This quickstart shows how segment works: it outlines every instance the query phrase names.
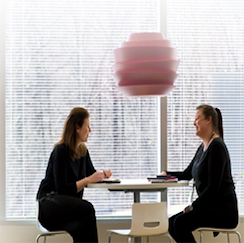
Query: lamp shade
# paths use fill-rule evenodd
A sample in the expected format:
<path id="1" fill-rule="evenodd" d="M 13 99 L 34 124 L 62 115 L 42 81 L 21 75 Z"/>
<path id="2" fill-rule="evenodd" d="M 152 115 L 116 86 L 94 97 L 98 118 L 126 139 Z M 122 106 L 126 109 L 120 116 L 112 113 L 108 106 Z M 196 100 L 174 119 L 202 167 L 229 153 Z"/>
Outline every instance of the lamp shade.
<path id="1" fill-rule="evenodd" d="M 177 71 L 180 62 L 177 58 L 177 53 L 176 49 L 172 47 L 172 43 L 168 40 L 165 39 L 161 32 L 144 32 L 142 33 L 134 33 L 130 34 L 126 42 L 123 42 L 120 47 L 114 50 L 114 55 L 115 63 L 113 67 L 114 71 L 113 77 L 116 83 L 117 90 L 126 96 L 144 97 L 165 96 L 169 94 L 175 87 L 174 83 L 178 76 Z"/>

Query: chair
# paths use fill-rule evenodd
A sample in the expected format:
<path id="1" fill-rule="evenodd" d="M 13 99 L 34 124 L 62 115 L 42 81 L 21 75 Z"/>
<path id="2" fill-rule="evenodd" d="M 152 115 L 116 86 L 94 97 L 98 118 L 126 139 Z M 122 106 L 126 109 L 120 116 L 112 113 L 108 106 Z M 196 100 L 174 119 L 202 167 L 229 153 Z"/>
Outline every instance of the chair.
<path id="1" fill-rule="evenodd" d="M 203 241 L 203 234 L 204 230 L 206 232 L 216 232 L 223 233 L 227 234 L 227 237 L 228 243 L 230 243 L 230 239 L 229 234 L 236 234 L 238 236 L 239 242 L 239 243 L 243 242 L 241 240 L 241 236 L 239 232 L 237 231 L 238 225 L 236 228 L 230 229 L 217 228 L 205 227 L 200 228 L 196 229 L 196 232 L 200 232 L 200 243 L 204 242 Z"/>
<path id="2" fill-rule="evenodd" d="M 149 236 L 160 235 L 164 235 L 169 237 L 171 243 L 173 242 L 171 237 L 168 233 L 168 225 L 167 204 L 165 201 L 160 203 L 150 203 L 146 204 L 134 203 L 132 207 L 132 216 L 131 229 L 106 230 L 110 233 L 108 242 L 110 243 L 112 234 L 123 235 L 128 237 L 128 242 L 131 242 L 131 239 L 135 237 L 147 237 L 147 242 L 149 242 Z"/>
<path id="3" fill-rule="evenodd" d="M 43 227 L 39 221 L 39 204 L 38 202 L 36 203 L 37 209 L 37 217 L 36 224 L 38 229 L 44 233 L 39 234 L 36 238 L 36 243 L 38 243 L 40 238 L 43 237 L 44 237 L 44 243 L 46 243 L 46 237 L 48 236 L 52 236 L 62 234 L 68 234 L 68 232 L 64 231 L 49 231 Z"/>

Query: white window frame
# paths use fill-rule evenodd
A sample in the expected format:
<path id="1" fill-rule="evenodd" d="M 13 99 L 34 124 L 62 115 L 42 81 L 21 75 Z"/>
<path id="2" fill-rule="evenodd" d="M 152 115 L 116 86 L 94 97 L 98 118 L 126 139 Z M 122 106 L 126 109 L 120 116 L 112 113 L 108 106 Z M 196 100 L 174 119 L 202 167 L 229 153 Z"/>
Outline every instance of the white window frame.
<path id="1" fill-rule="evenodd" d="M 1 196 L 0 205 L 0 222 L 5 221 L 5 2 L 6 1 L 2 0 L 0 2 L 0 55 L 0 115 L 0 145 L 1 143 L 0 150 L 0 198 Z"/>
<path id="2" fill-rule="evenodd" d="M 29 220 L 25 219 L 17 221 L 15 220 L 6 220 L 6 191 L 6 173 L 5 175 L 6 168 L 5 164 L 6 160 L 5 151 L 5 90 L 5 30 L 5 0 L 0 0 L 0 60 L 0 114 L 2 114 L 0 117 L 0 175 L 0 198 L 1 196 L 0 205 L 0 225 L 19 224 L 24 225 L 35 224 L 35 220 L 31 219 Z M 167 99 L 168 98 L 164 97 L 159 98 L 159 109 L 158 113 L 159 115 L 158 132 L 159 139 L 158 152 L 159 164 L 160 171 L 167 168 Z M 162 13 L 158 16 L 160 16 L 159 22 L 160 27 L 159 31 L 163 33 L 166 37 L 166 0 L 158 0 L 160 4 L 159 12 Z M 130 219 L 122 217 L 118 217 L 117 219 L 110 219 L 98 218 L 99 223 L 109 223 L 109 224 L 114 222 L 118 223 L 129 223 Z M 165 200 L 167 197 L 167 193 L 162 193 L 162 200 Z"/>
<path id="3" fill-rule="evenodd" d="M 0 205 L 0 225 L 11 224 L 22 224 L 26 225 L 35 223 L 35 220 L 8 221 L 6 221 L 5 216 L 6 207 L 5 202 L 6 196 L 5 189 L 6 191 L 5 174 L 5 162 L 6 158 L 5 153 L 5 0 L 0 0 L 0 54 L 0 100 L 0 145 L 1 143 L 0 150 L 0 198 L 1 196 Z M 160 170 L 165 170 L 167 167 L 167 98 L 165 97 L 163 98 L 159 98 L 159 124 L 158 122 L 159 140 L 158 150 L 159 156 Z M 160 32 L 164 33 L 166 38 L 166 28 L 167 24 L 166 19 L 166 11 L 167 13 L 166 4 L 166 0 L 159 0 L 160 4 L 159 10 L 161 14 L 160 15 Z M 110 220 L 105 220 L 101 218 L 97 220 L 101 223 L 128 223 L 130 219 L 121 218 Z M 166 193 L 162 193 L 162 200 L 166 199 L 167 195 Z M 244 216 L 240 220 L 244 222 Z"/>

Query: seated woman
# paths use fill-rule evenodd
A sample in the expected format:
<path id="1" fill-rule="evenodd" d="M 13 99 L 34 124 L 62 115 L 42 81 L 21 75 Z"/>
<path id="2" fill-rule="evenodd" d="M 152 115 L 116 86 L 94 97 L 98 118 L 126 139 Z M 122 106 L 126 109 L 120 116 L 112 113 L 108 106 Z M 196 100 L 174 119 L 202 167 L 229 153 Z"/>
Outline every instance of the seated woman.
<path id="1" fill-rule="evenodd" d="M 112 174 L 110 170 L 105 170 L 101 172 L 95 170 L 92 163 L 87 149 L 84 143 L 88 141 L 89 133 L 91 132 L 90 125 L 89 114 L 87 110 L 83 108 L 77 107 L 72 109 L 64 124 L 63 132 L 61 140 L 55 144 L 49 160 L 45 176 L 40 185 L 37 195 L 37 199 L 39 202 L 39 221 L 47 230 L 64 230 L 68 232 L 76 243 L 81 242 L 98 242 L 95 212 L 92 204 L 82 198 L 84 188 L 87 184 L 102 181 L 104 177 L 109 178 Z"/>
<path id="2" fill-rule="evenodd" d="M 198 197 L 191 205 L 187 207 L 181 212 L 173 216 L 169 220 L 169 232 L 176 242 L 186 243 L 196 242 L 191 232 L 200 227 L 233 228 L 237 226 L 238 222 L 238 217 L 237 200 L 235 192 L 234 184 L 232 179 L 229 153 L 223 139 L 222 115 L 219 109 L 208 105 L 199 105 L 196 110 L 194 125 L 196 129 L 196 135 L 202 139 L 202 143 L 197 150 L 193 159 L 187 168 L 182 172 L 163 171 L 162 175 L 170 174 L 177 177 L 181 180 L 189 180 L 194 179 Z"/>

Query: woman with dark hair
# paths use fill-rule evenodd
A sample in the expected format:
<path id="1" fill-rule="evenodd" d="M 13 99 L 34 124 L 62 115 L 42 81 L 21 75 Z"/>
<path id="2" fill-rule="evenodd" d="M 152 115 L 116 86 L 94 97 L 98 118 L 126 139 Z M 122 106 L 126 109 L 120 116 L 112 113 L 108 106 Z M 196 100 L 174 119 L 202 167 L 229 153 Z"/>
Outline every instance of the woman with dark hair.
<path id="1" fill-rule="evenodd" d="M 101 172 L 95 170 L 92 163 L 87 149 L 84 143 L 88 141 L 89 133 L 91 132 L 90 125 L 89 114 L 87 110 L 83 108 L 77 107 L 72 109 L 65 122 L 61 140 L 55 144 L 49 160 L 45 176 L 40 185 L 37 195 L 37 199 L 39 202 L 39 221 L 47 230 L 65 230 L 71 235 L 75 243 L 82 242 L 98 242 L 95 211 L 91 203 L 82 199 L 84 187 L 89 183 L 94 183 L 102 181 L 104 177 L 109 178 L 112 174 L 110 170 L 105 170 Z"/>
<path id="2" fill-rule="evenodd" d="M 194 183 L 197 191 L 198 197 L 192 204 L 188 206 L 181 212 L 173 216 L 169 220 L 169 232 L 176 242 L 181 243 L 191 243 L 196 242 L 191 232 L 200 227 L 233 228 L 237 226 L 238 222 L 238 215 L 237 202 L 234 185 L 231 173 L 230 157 L 226 146 L 223 140 L 223 135 L 222 116 L 220 110 L 204 104 L 197 107 L 194 124 L 196 131 L 196 135 L 202 139 L 202 143 L 197 150 L 193 159 L 187 168 L 182 172 L 162 171 L 162 175 L 170 174 L 178 177 L 179 180 L 189 180 L 194 179 Z"/>

